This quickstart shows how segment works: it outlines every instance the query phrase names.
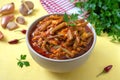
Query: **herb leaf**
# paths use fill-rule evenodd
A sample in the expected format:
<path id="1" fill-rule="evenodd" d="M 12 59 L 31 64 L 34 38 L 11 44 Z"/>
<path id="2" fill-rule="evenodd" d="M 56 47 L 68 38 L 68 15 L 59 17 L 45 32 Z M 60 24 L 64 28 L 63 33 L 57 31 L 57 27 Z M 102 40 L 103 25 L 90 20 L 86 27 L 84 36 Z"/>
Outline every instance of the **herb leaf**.
<path id="1" fill-rule="evenodd" d="M 65 13 L 63 17 L 65 22 L 69 22 L 69 19 L 67 14 Z"/>
<path id="2" fill-rule="evenodd" d="M 20 59 L 16 59 L 18 60 L 17 65 L 22 68 L 24 66 L 28 67 L 29 65 L 30 67 L 30 63 L 29 62 L 25 60 L 27 56 L 28 55 L 20 55 Z"/>
<path id="3" fill-rule="evenodd" d="M 70 17 L 71 21 L 74 21 L 78 19 L 78 14 L 72 14 Z"/>
<path id="4" fill-rule="evenodd" d="M 88 18 L 87 20 L 91 23 L 95 25 L 95 28 L 97 35 L 102 35 L 102 33 L 106 33 L 109 35 L 107 36 L 112 36 L 112 41 L 120 42 L 120 21 L 119 23 L 120 19 L 120 0 L 97 0 L 99 1 L 93 0 L 89 0 L 86 2 L 82 2 L 84 3 L 77 2 L 76 4 L 77 8 L 78 6 L 80 9 L 82 4 L 82 8 L 90 13 Z"/>
<path id="5" fill-rule="evenodd" d="M 26 55 L 21 55 L 21 60 L 25 60 L 26 59 Z"/>
<path id="6" fill-rule="evenodd" d="M 78 7 L 82 8 L 83 6 L 83 2 L 77 2 L 76 1 L 75 6 Z"/>
<path id="7" fill-rule="evenodd" d="M 74 14 L 68 15 L 65 13 L 63 18 L 65 22 L 68 22 L 66 23 L 70 26 L 74 26 L 77 25 L 73 22 L 76 20 L 78 20 L 78 14 Z"/>
<path id="8" fill-rule="evenodd" d="M 28 61 L 24 61 L 24 64 L 27 68 L 27 66 L 31 66 L 30 65 Z"/>
<path id="9" fill-rule="evenodd" d="M 20 61 L 17 63 L 18 66 L 22 68 L 24 64 Z"/>
<path id="10" fill-rule="evenodd" d="M 75 24 L 69 24 L 69 26 L 75 26 Z"/>

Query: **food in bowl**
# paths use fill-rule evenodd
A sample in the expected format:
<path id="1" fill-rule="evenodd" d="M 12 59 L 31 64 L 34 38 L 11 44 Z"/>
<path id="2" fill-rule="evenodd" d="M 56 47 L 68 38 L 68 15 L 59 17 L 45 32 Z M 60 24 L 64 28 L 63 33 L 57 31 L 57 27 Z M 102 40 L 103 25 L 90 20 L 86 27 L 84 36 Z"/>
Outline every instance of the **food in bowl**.
<path id="1" fill-rule="evenodd" d="M 64 20 L 62 15 L 53 14 L 46 17 L 36 23 L 37 24 L 33 26 L 36 28 L 34 28 L 32 33 L 30 35 L 30 43 L 33 49 L 39 54 L 45 57 L 58 60 L 62 60 L 74 58 L 82 55 L 90 49 L 93 43 L 93 37 L 94 39 L 93 33 L 89 27 L 87 26 L 88 22 L 83 19 L 76 20 L 75 23 L 77 25 L 71 26 L 66 22 Z"/>
<path id="2" fill-rule="evenodd" d="M 48 57 L 48 56 L 41 54 L 41 51 L 45 52 L 47 51 L 43 51 L 45 50 L 39 47 L 34 47 L 37 49 L 32 48 L 35 46 L 33 46 L 34 44 L 32 43 L 32 39 L 35 31 L 36 31 L 39 26 L 40 29 L 40 25 L 38 24 L 43 24 L 40 22 L 46 19 L 47 20 L 43 22 L 47 23 L 47 21 L 49 18 L 49 17 L 54 15 L 55 16 L 61 15 L 61 18 L 63 14 L 47 14 L 49 15 L 45 15 L 41 17 L 40 17 L 32 22 L 32 23 L 29 27 L 26 34 L 26 41 L 28 49 L 33 59 L 42 67 L 50 71 L 55 72 L 61 73 L 65 72 L 69 72 L 79 67 L 84 63 L 85 63 L 89 56 L 91 54 L 96 42 L 96 35 L 95 31 L 93 27 L 90 23 L 86 22 L 86 24 L 85 24 L 87 29 L 85 30 L 90 31 L 92 37 L 90 38 L 92 38 L 90 43 L 90 47 L 85 53 L 78 55 L 78 58 L 77 55 L 73 57 L 65 58 L 67 57 L 63 58 L 62 56 L 62 60 L 60 57 L 60 59 L 55 57 L 51 58 Z M 48 31 L 50 33 L 47 35 L 51 35 L 49 37 L 53 37 L 53 39 L 57 37 L 58 36 L 54 36 L 54 37 L 52 36 L 58 33 L 58 32 L 62 34 L 65 31 L 61 32 L 62 28 L 63 29 L 65 28 L 63 27 L 61 28 L 59 28 L 53 33 L 52 33 Z M 59 20 L 57 20 L 58 18 L 52 18 L 55 19 L 53 22 L 54 23 L 56 23 L 57 26 L 57 24 L 56 21 L 59 21 L 58 22 L 59 25 L 61 23 L 65 21 L 60 22 Z M 67 29 L 73 30 L 75 30 L 70 28 L 78 28 L 74 26 L 67 26 L 69 25 L 65 26 L 66 28 L 68 27 L 72 27 Z M 58 44 L 56 50 L 57 48 L 58 50 L 59 46 L 60 46 L 66 49 L 68 49 L 63 46 L 64 45 L 60 45 L 58 46 Z M 66 38 L 68 38 L 68 35 L 66 34 L 62 35 L 63 38 L 66 35 Z M 79 20 L 81 21 L 81 23 L 85 21 L 84 19 Z M 72 34 L 74 39 L 76 39 L 74 35 L 72 32 Z M 45 30 L 41 32 L 47 32 L 46 31 L 48 28 Z M 40 51 L 40 53 L 36 51 L 36 49 Z M 62 41 L 61 39 L 61 42 L 59 44 L 62 44 L 63 39 Z M 48 54 L 53 54 L 49 52 Z M 63 20 L 62 17 L 61 19 Z M 47 38 L 48 38 L 48 37 L 44 37 Z M 66 23 L 64 24 L 66 25 Z M 53 29 L 55 29 L 54 27 Z M 40 32 L 42 31 L 38 31 Z M 44 40 L 46 40 L 45 38 Z"/>

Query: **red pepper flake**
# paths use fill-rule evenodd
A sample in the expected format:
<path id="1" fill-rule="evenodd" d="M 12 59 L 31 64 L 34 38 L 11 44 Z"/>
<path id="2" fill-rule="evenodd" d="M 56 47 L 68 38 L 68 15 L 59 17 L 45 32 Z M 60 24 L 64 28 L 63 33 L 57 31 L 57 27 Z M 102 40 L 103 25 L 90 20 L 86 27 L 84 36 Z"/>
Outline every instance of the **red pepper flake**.
<path id="1" fill-rule="evenodd" d="M 19 31 L 24 34 L 26 34 L 26 31 L 28 31 L 24 29 L 22 30 L 17 30 L 14 32 Z"/>
<path id="2" fill-rule="evenodd" d="M 104 73 L 108 73 L 111 69 L 113 66 L 114 65 L 109 65 L 105 67 L 102 72 L 97 75 L 97 77 Z"/>
<path id="3" fill-rule="evenodd" d="M 109 72 L 113 66 L 114 65 L 108 65 L 108 66 L 104 68 L 105 73 L 106 72 Z"/>
<path id="4" fill-rule="evenodd" d="M 20 38 L 22 39 L 14 39 L 10 41 L 7 42 L 10 44 L 16 44 L 21 40 L 25 38 Z"/>
<path id="5" fill-rule="evenodd" d="M 24 34 L 26 34 L 26 30 L 25 31 L 24 29 L 20 31 Z"/>

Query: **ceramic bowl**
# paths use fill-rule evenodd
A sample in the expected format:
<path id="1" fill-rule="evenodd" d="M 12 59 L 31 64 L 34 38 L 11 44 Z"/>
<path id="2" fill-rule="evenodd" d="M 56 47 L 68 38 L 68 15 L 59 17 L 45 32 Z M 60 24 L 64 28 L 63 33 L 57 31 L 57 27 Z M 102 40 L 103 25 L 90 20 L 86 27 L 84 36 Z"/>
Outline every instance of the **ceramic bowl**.
<path id="1" fill-rule="evenodd" d="M 89 23 L 88 26 L 91 30 L 93 33 L 93 38 L 94 36 L 93 43 L 90 49 L 82 55 L 75 58 L 63 60 L 57 60 L 48 58 L 43 56 L 39 54 L 31 47 L 29 39 L 30 39 L 30 36 L 35 28 L 36 28 L 35 26 L 39 21 L 48 16 L 51 15 L 51 14 L 48 15 L 46 15 L 41 17 L 34 21 L 33 22 L 29 27 L 26 34 L 26 41 L 28 49 L 33 59 L 42 67 L 50 71 L 55 72 L 63 73 L 64 72 L 68 72 L 73 70 L 79 67 L 84 63 L 85 63 L 85 62 L 88 58 L 90 54 L 91 54 L 96 42 L 96 34 L 94 29 L 92 25 Z"/>

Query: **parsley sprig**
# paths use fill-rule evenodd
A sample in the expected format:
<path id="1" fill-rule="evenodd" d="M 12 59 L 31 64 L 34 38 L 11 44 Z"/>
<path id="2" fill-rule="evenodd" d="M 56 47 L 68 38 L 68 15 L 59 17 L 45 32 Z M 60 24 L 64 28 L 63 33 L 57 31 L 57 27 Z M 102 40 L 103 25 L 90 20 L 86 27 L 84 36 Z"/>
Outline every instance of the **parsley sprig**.
<path id="1" fill-rule="evenodd" d="M 76 25 L 74 21 L 77 20 L 78 20 L 78 14 L 75 14 L 67 15 L 65 12 L 64 17 L 64 21 L 67 22 L 68 25 L 71 26 L 75 26 Z"/>
<path id="2" fill-rule="evenodd" d="M 89 11 L 90 15 L 89 13 L 89 16 L 87 20 L 92 23 L 95 27 L 95 28 L 97 35 L 101 35 L 102 33 L 106 33 L 109 35 L 107 36 L 112 36 L 112 41 L 119 42 L 120 42 L 120 0 L 89 0 L 86 2 L 77 2 L 76 5 L 77 7 L 82 8 L 80 7 L 84 8 L 85 11 Z"/>
<path id="3" fill-rule="evenodd" d="M 17 65 L 22 68 L 24 66 L 28 67 L 29 66 L 30 66 L 29 62 L 27 61 L 26 60 L 27 55 L 20 55 L 20 59 L 16 59 L 18 60 Z"/>

